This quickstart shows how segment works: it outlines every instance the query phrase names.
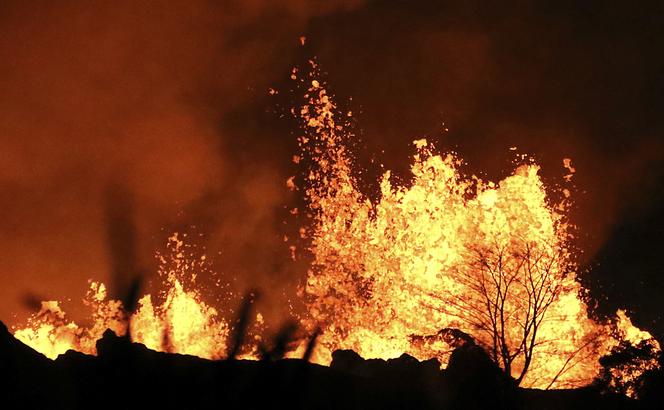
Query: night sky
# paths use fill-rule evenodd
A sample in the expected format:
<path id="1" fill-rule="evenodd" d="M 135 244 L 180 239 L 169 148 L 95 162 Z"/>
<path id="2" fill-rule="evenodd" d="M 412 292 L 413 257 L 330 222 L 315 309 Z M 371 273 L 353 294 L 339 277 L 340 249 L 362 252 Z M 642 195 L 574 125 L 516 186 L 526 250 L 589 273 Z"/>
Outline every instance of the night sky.
<path id="1" fill-rule="evenodd" d="M 89 278 L 108 281 L 112 270 L 113 210 L 130 210 L 135 225 L 136 263 L 146 271 L 155 271 L 154 255 L 173 231 L 188 232 L 212 258 L 219 275 L 237 291 L 256 286 L 266 289 L 262 310 L 270 321 L 282 319 L 306 270 L 305 262 L 293 263 L 282 237 L 297 227 L 287 210 L 300 200 L 285 188 L 285 179 L 299 171 L 290 161 L 296 150 L 297 123 L 286 114 L 293 102 L 291 68 L 315 57 L 340 106 L 355 112 L 353 151 L 362 170 L 362 188 L 371 196 L 380 163 L 407 182 L 411 140 L 426 137 L 440 148 L 455 150 L 467 163 L 464 170 L 496 181 L 512 173 L 513 146 L 537 159 L 547 184 L 562 184 L 562 158 L 571 158 L 575 169 L 571 222 L 576 223 L 581 280 L 589 289 L 599 315 L 623 307 L 633 314 L 636 324 L 664 339 L 664 269 L 662 265 L 664 210 L 664 5 L 661 1 L 624 2 L 602 1 L 501 2 L 373 1 L 234 1 L 132 2 L 0 2 L 0 315 L 9 325 L 21 323 L 29 312 L 26 298 L 69 299 L 76 319 Z"/>

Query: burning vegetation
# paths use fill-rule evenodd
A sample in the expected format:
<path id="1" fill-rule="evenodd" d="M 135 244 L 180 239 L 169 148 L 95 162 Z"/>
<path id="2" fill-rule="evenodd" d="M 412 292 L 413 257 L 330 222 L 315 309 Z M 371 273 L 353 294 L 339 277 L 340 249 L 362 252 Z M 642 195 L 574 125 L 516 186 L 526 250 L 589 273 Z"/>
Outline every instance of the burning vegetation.
<path id="1" fill-rule="evenodd" d="M 455 347 L 480 346 L 495 364 L 522 386 L 549 389 L 585 386 L 602 377 L 611 388 L 633 396 L 639 375 L 656 366 L 661 347 L 649 333 L 636 328 L 622 310 L 612 320 L 600 321 L 591 317 L 577 275 L 571 226 L 565 215 L 570 204 L 569 191 L 564 191 L 560 203 L 553 203 L 533 160 L 526 160 L 508 177 L 496 183 L 460 173 L 461 159 L 452 153 L 441 153 L 425 140 L 415 141 L 411 182 L 406 186 L 396 184 L 387 170 L 379 180 L 380 196 L 374 202 L 360 191 L 347 146 L 352 136 L 345 121 L 352 113 L 341 115 L 317 74 L 314 62 L 312 72 L 301 77 L 295 69 L 291 77 L 306 88 L 303 104 L 292 111 L 302 122 L 303 135 L 298 138 L 301 151 L 293 160 L 307 167 L 302 179 L 290 178 L 286 184 L 295 191 L 300 183 L 308 205 L 309 224 L 299 231 L 313 260 L 300 293 L 308 311 L 297 315 L 303 328 L 317 335 L 318 344 L 310 357 L 319 364 L 329 364 L 336 349 L 351 349 L 366 358 L 395 358 L 407 353 L 421 360 L 436 358 L 445 367 Z M 42 308 L 24 328 L 14 330 L 15 337 L 52 359 L 70 349 L 96 355 L 95 343 L 107 328 L 157 351 L 184 353 L 211 359 L 227 358 L 232 325 L 201 299 L 195 280 L 201 261 L 183 251 L 184 242 L 176 233 L 169 241 L 167 255 L 159 256 L 164 290 L 158 304 L 148 295 L 139 298 L 135 309 L 125 309 L 121 302 L 107 299 L 105 285 L 92 282 L 86 300 L 93 313 L 92 327 L 83 327 L 67 320 L 57 301 L 42 302 Z M 249 341 L 242 357 L 258 358 L 260 336 Z M 631 349 L 646 352 L 628 360 L 607 360 Z M 260 333 L 262 318 L 256 315 L 256 334 Z M 570 159 L 564 159 L 565 168 L 574 174 Z M 291 354 L 305 350 L 305 339 Z"/>

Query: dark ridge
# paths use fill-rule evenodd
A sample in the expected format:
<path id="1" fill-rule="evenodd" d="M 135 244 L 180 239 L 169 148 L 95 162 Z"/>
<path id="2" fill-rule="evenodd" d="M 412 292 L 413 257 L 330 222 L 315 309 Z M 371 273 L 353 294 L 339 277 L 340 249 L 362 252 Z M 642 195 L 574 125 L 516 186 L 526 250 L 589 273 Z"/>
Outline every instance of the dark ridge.
<path id="1" fill-rule="evenodd" d="M 518 388 L 509 380 L 471 344 L 456 348 L 447 370 L 441 370 L 437 360 L 420 361 L 408 355 L 389 360 L 364 359 L 352 351 L 335 351 L 329 368 L 298 359 L 280 359 L 281 351 L 262 361 L 232 360 L 214 361 L 186 355 L 156 352 L 107 330 L 97 344 L 98 357 L 69 351 L 52 361 L 14 338 L 0 321 L 0 371 L 4 379 L 0 396 L 4 408 L 82 409 L 106 408 L 121 409 L 139 408 L 144 409 L 176 408 L 191 409 L 252 409 L 275 408 L 302 409 L 637 409 L 661 409 L 664 387 L 662 371 L 652 372 L 645 378 L 644 399 L 636 401 L 620 395 L 603 394 L 594 386 L 579 389 L 546 391 Z M 285 341 L 289 332 L 283 331 Z"/>

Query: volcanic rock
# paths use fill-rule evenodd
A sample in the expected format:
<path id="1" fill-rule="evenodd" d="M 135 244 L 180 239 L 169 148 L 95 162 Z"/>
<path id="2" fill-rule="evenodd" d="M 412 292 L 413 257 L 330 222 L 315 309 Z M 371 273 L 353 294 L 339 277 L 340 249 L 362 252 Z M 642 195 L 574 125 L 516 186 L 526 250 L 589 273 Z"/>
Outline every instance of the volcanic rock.
<path id="1" fill-rule="evenodd" d="M 250 361 L 242 360 L 212 361 L 191 356 L 156 352 L 107 330 L 97 345 L 98 357 L 69 351 L 52 361 L 15 339 L 0 321 L 0 372 L 6 382 L 0 385 L 0 408 L 89 409 L 95 408 L 122 409 L 138 408 L 237 409 L 277 408 L 300 409 L 436 409 L 471 408 L 494 409 L 504 408 L 523 409 L 575 408 L 634 409 L 637 402 L 613 395 L 602 395 L 592 388 L 563 391 L 546 391 L 515 388 L 512 384 L 505 384 L 506 377 L 474 346 L 461 347 L 453 353 L 448 370 L 442 370 L 435 359 L 421 362 L 408 355 L 388 360 L 365 360 L 353 351 L 336 351 L 330 368 L 295 359 L 271 361 Z M 520 401 L 509 395 L 518 390 Z"/>
<path id="2" fill-rule="evenodd" d="M 2 399 L 9 406 L 3 407 L 0 402 L 0 407 L 6 408 L 29 408 L 41 405 L 47 401 L 53 390 L 58 390 L 61 386 L 53 370 L 51 361 L 43 355 L 35 351 L 14 337 L 4 324 L 0 321 L 0 381 L 0 395 Z M 59 400 L 52 400 L 52 408 L 65 408 L 58 405 Z"/>
<path id="3" fill-rule="evenodd" d="M 469 342 L 461 345 L 453 351 L 446 369 L 446 374 L 452 387 L 453 407 L 468 409 L 484 409 L 488 408 L 501 409 L 511 409 L 521 407 L 518 403 L 516 382 L 502 371 L 490 358 L 484 349 L 473 342 Z"/>

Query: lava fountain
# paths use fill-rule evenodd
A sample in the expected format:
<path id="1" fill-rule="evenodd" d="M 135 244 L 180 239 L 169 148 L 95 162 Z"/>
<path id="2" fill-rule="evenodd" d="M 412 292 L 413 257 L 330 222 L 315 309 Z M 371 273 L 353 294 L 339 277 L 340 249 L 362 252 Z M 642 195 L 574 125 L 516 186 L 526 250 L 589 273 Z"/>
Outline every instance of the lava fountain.
<path id="1" fill-rule="evenodd" d="M 291 77 L 306 88 L 303 104 L 291 111 L 301 120 L 303 133 L 299 138 L 300 152 L 293 161 L 307 165 L 301 184 L 308 207 L 309 224 L 300 230 L 313 260 L 300 292 L 308 311 L 298 316 L 304 329 L 321 331 L 313 360 L 328 365 L 335 349 L 353 349 L 365 358 L 394 358 L 406 353 L 420 359 L 437 358 L 444 367 L 460 337 L 480 345 L 499 366 L 523 386 L 542 388 L 578 387 L 591 383 L 603 371 L 599 359 L 620 346 L 649 346 L 654 353 L 648 360 L 610 370 L 611 386 L 629 382 L 655 366 L 659 345 L 649 333 L 637 329 L 622 310 L 611 320 L 601 322 L 589 317 L 583 290 L 577 279 L 571 226 L 566 217 L 571 195 L 565 190 L 559 203 L 552 202 L 532 160 L 524 160 L 510 176 L 496 183 L 460 173 L 461 160 L 452 153 L 441 154 L 427 140 L 416 140 L 409 185 L 395 185 L 388 170 L 379 181 L 380 197 L 371 202 L 359 189 L 347 145 L 353 136 L 345 122 L 351 113 L 340 114 L 317 74 L 315 62 L 312 71 L 300 78 L 296 69 Z M 165 291 L 156 305 L 149 294 L 141 298 L 130 321 L 120 302 L 107 299 L 104 284 L 92 283 L 86 299 L 92 310 L 92 325 L 86 328 L 67 320 L 57 301 L 43 302 L 41 311 L 32 317 L 26 327 L 14 331 L 16 337 L 52 359 L 70 348 L 95 355 L 95 344 L 107 327 L 122 335 L 130 322 L 132 339 L 158 351 L 185 353 L 212 359 L 225 358 L 230 325 L 214 308 L 203 302 L 194 284 L 198 261 L 182 251 L 183 241 L 177 234 L 170 238 L 168 256 L 160 256 L 160 273 Z M 299 179 L 290 178 L 287 185 L 296 191 Z M 573 173 L 570 161 L 565 158 L 564 165 Z M 261 314 L 255 318 L 261 327 Z M 249 350 L 245 357 L 255 357 Z"/>
<path id="2" fill-rule="evenodd" d="M 107 299 L 106 285 L 92 281 L 84 302 L 92 311 L 92 326 L 81 326 L 67 319 L 57 301 L 42 302 L 41 310 L 30 318 L 27 327 L 15 331 L 14 335 L 20 340 L 50 358 L 54 358 L 70 349 L 96 355 L 96 342 L 107 328 L 119 335 L 126 335 L 128 322 L 132 340 L 154 350 L 194 355 L 210 359 L 219 359 L 225 357 L 227 348 L 226 343 L 230 330 L 229 324 L 215 309 L 204 302 L 197 290 L 196 277 L 199 272 L 206 269 L 204 255 L 199 256 L 187 251 L 183 237 L 176 233 L 168 239 L 167 252 L 157 255 L 159 262 L 159 277 L 162 282 L 161 302 L 155 305 L 150 294 L 139 298 L 137 308 L 128 321 L 121 302 Z M 262 316 L 258 313 L 254 330 L 262 326 Z"/>
<path id="3" fill-rule="evenodd" d="M 584 291 L 577 280 L 570 225 L 565 216 L 570 203 L 570 192 L 564 189 L 561 203 L 552 203 L 538 174 L 539 167 L 531 160 L 517 167 L 512 175 L 497 183 L 460 175 L 459 165 L 463 162 L 453 154 L 440 154 L 425 140 L 414 141 L 416 152 L 411 166 L 412 178 L 408 187 L 393 184 L 389 170 L 380 179 L 380 198 L 373 202 L 360 192 L 346 145 L 352 136 L 344 122 L 351 113 L 338 115 L 335 103 L 317 78 L 314 61 L 312 75 L 298 80 L 307 87 L 304 103 L 296 114 L 301 118 L 304 135 L 300 137 L 301 157 L 312 159 L 304 184 L 313 226 L 306 232 L 313 260 L 302 294 L 308 305 L 306 324 L 323 327 L 317 359 L 326 364 L 335 349 L 352 349 L 365 358 L 394 358 L 406 352 L 420 359 L 435 357 L 445 364 L 458 341 L 449 335 L 469 334 L 503 370 L 524 386 L 542 388 L 576 387 L 588 384 L 601 372 L 599 359 L 626 341 L 634 345 L 646 343 L 657 353 L 660 347 L 650 334 L 636 329 L 622 310 L 614 319 L 602 324 L 590 318 L 583 297 Z M 646 369 L 656 366 L 655 357 L 611 375 L 615 384 L 622 378 L 629 381 Z M 565 167 L 574 172 L 569 159 L 563 160 Z"/>

